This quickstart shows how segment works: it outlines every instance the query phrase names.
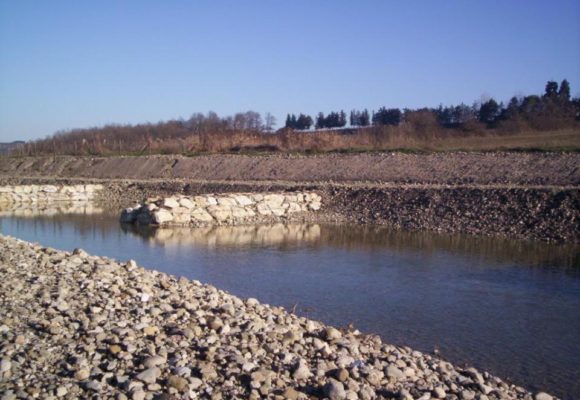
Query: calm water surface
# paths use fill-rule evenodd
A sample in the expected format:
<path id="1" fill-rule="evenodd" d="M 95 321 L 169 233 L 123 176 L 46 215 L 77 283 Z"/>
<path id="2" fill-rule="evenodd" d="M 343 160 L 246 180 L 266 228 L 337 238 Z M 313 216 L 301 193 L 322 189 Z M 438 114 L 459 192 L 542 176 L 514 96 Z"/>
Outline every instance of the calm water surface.
<path id="1" fill-rule="evenodd" d="M 92 209 L 76 208 L 72 214 L 34 215 L 30 212 L 2 213 L 0 217 L 0 232 L 64 250 L 80 247 L 94 254 L 110 256 L 120 260 L 135 259 L 141 265 L 208 283 L 242 297 L 255 297 L 263 302 L 297 309 L 300 314 L 339 326 L 351 323 L 363 332 L 380 334 L 385 342 L 406 345 L 428 353 L 437 348 L 443 357 L 456 363 L 474 365 L 534 390 L 543 389 L 568 399 L 580 398 L 580 252 L 577 246 L 559 246 L 540 243 L 422 233 L 393 232 L 384 228 L 306 224 L 196 229 L 136 229 L 118 224 L 116 213 L 99 213 Z"/>

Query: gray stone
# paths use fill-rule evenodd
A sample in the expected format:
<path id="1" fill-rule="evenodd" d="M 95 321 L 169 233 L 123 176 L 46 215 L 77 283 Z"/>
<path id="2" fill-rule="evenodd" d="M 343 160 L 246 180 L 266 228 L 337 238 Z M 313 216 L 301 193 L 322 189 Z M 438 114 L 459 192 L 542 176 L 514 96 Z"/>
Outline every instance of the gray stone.
<path id="1" fill-rule="evenodd" d="M 176 389 L 181 392 L 184 391 L 187 387 L 188 383 L 187 379 L 184 378 L 176 375 L 171 375 L 167 380 L 167 384 L 168 386 Z"/>
<path id="2" fill-rule="evenodd" d="M 306 362 L 302 359 L 301 358 L 295 367 L 295 368 L 292 374 L 293 378 L 296 380 L 304 380 L 308 379 L 311 375 L 310 369 L 309 368 Z"/>
<path id="3" fill-rule="evenodd" d="M 137 379 L 145 383 L 151 384 L 155 383 L 161 374 L 161 373 L 160 369 L 156 367 L 152 367 L 145 370 L 140 373 L 136 376 Z"/>
<path id="4" fill-rule="evenodd" d="M 325 339 L 329 341 L 337 340 L 341 338 L 342 336 L 341 332 L 336 329 L 332 327 L 329 327 L 325 329 L 324 334 Z"/>
<path id="5" fill-rule="evenodd" d="M 346 393 L 344 387 L 342 383 L 331 378 L 328 383 L 324 385 L 323 390 L 324 394 L 331 400 L 341 400 L 346 398 Z"/>
<path id="6" fill-rule="evenodd" d="M 0 372 L 3 373 L 11 370 L 12 362 L 8 359 L 5 358 L 0 361 Z"/>
<path id="7" fill-rule="evenodd" d="M 90 371 L 87 369 L 79 369 L 75 374 L 75 379 L 80 380 L 85 380 L 89 378 L 90 376 Z"/>
<path id="8" fill-rule="evenodd" d="M 437 398 L 442 399 L 446 397 L 446 391 L 441 387 L 435 387 L 433 391 L 433 395 Z"/>
<path id="9" fill-rule="evenodd" d="M 464 400 L 473 400 L 475 397 L 475 392 L 474 392 L 470 390 L 462 390 L 460 396 L 461 399 Z"/>
<path id="10" fill-rule="evenodd" d="M 137 390 L 131 393 L 131 399 L 134 400 L 145 400 L 146 396 L 146 393 L 142 390 Z"/>
<path id="11" fill-rule="evenodd" d="M 101 385 L 101 383 L 95 380 L 94 380 L 87 382 L 85 386 L 88 389 L 93 391 L 100 392 L 102 388 Z"/>
<path id="12" fill-rule="evenodd" d="M 150 368 L 158 366 L 166 363 L 166 359 L 165 358 L 158 355 L 157 355 L 146 358 L 143 363 L 143 364 L 146 368 Z"/>
<path id="13" fill-rule="evenodd" d="M 403 372 L 397 367 L 394 365 L 388 365 L 385 370 L 384 372 L 387 377 L 397 379 L 403 379 L 405 376 Z"/>

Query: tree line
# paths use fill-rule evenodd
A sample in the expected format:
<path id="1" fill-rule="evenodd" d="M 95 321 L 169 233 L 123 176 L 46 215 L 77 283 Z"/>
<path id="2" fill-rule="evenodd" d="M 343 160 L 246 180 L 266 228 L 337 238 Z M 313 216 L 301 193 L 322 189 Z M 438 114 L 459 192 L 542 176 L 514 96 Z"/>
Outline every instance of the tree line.
<path id="1" fill-rule="evenodd" d="M 497 127 L 499 123 L 512 120 L 528 122 L 532 128 L 541 129 L 553 124 L 557 119 L 579 120 L 580 99 L 571 99 L 570 83 L 565 79 L 559 84 L 555 81 L 548 81 L 545 87 L 545 92 L 542 96 L 534 95 L 519 97 L 515 96 L 511 98 L 507 105 L 492 98 L 477 102 L 470 106 L 464 104 L 448 106 L 441 105 L 437 108 L 405 109 L 382 107 L 371 113 L 366 109 L 351 111 L 349 121 L 350 127 L 360 127 L 388 125 L 397 126 L 406 120 L 417 118 L 417 114 L 422 114 L 424 118 L 429 118 L 429 113 L 441 127 L 450 128 L 460 128 L 472 122 L 478 122 L 489 128 Z M 345 111 L 341 110 L 331 112 L 327 115 L 321 112 L 317 114 L 315 124 L 310 116 L 300 113 L 298 118 L 293 114 L 289 114 L 286 120 L 285 129 L 308 130 L 314 125 L 316 129 L 335 128 L 345 127 L 347 122 Z"/>
<path id="2" fill-rule="evenodd" d="M 348 116 L 343 110 L 317 114 L 315 118 L 303 113 L 288 114 L 283 128 L 275 130 L 276 120 L 272 114 L 249 111 L 223 117 L 213 112 L 191 114 L 191 118 L 133 125 L 110 124 L 105 126 L 57 132 L 47 138 L 28 142 L 12 153 L 21 155 L 92 154 L 96 155 L 117 154 L 137 154 L 209 152 L 237 150 L 246 148 L 283 149 L 308 147 L 325 131 L 338 135 L 360 136 L 361 147 L 367 146 L 368 141 L 365 137 L 371 136 L 375 147 L 380 145 L 381 135 L 394 134 L 420 138 L 436 135 L 467 135 L 482 134 L 488 131 L 503 134 L 534 130 L 544 131 L 580 127 L 580 98 L 571 98 L 570 83 L 565 79 L 560 83 L 548 80 L 542 95 L 515 96 L 505 104 L 492 98 L 488 98 L 470 105 L 463 104 L 433 108 L 405 109 L 381 107 L 376 111 L 362 110 L 352 110 Z M 357 138 L 349 141 L 349 146 L 357 146 Z M 308 132 L 315 136 L 312 140 L 305 138 Z"/>

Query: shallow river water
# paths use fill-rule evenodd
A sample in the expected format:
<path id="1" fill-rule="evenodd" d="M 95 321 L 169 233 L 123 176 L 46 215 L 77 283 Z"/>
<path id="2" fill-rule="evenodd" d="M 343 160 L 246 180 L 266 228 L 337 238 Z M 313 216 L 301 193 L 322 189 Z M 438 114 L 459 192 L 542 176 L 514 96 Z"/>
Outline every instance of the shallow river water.
<path id="1" fill-rule="evenodd" d="M 140 265 L 172 274 L 199 280 L 243 297 L 255 297 L 263 302 L 295 309 L 297 313 L 338 326 L 352 325 L 363 332 L 380 334 L 385 342 L 404 345 L 426 352 L 438 351 L 441 356 L 455 363 L 473 365 L 533 390 L 542 389 L 567 399 L 580 398 L 580 251 L 577 245 L 560 246 L 541 243 L 423 233 L 395 232 L 379 227 L 303 224 L 195 229 L 138 229 L 120 225 L 116 213 L 101 213 L 94 209 L 77 208 L 71 213 L 49 215 L 5 212 L 0 215 L 0 233 L 66 250 L 80 247 L 94 254 L 113 257 L 120 260 L 135 259 Z"/>

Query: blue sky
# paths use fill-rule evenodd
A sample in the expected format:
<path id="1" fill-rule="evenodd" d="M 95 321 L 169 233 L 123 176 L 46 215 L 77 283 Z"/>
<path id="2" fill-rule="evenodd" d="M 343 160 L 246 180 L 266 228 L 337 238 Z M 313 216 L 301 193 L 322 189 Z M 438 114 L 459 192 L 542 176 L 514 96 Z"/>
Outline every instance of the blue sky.
<path id="1" fill-rule="evenodd" d="M 426 1 L 341 1 L 335 0 L 271 1 L 64 1 L 0 0 L 0 141 L 25 140 L 44 137 L 58 130 L 118 123 L 156 122 L 213 110 L 222 116 L 248 110 L 273 113 L 283 125 L 286 113 L 314 113 L 356 108 L 436 106 L 442 104 L 472 103 L 483 95 L 506 101 L 515 94 L 542 93 L 546 80 L 570 80 L 573 95 L 580 95 L 580 1 L 562 1 Z"/>

